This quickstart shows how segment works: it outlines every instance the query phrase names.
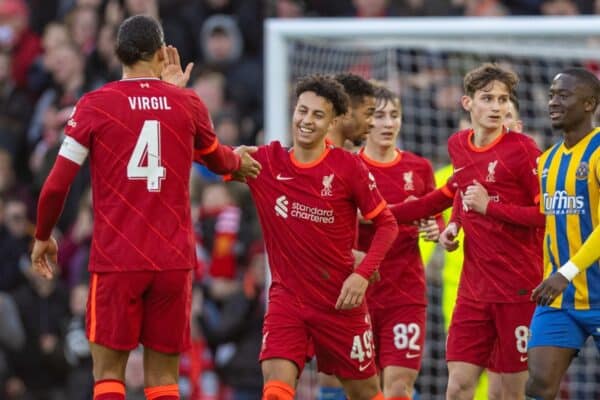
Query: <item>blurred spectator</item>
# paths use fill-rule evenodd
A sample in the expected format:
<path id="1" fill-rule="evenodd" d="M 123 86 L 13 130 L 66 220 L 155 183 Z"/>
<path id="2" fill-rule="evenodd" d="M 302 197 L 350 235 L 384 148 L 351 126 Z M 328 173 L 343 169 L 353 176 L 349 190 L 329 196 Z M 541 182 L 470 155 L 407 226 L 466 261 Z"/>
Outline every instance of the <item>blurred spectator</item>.
<path id="1" fill-rule="evenodd" d="M 238 26 L 232 17 L 224 15 L 214 15 L 205 21 L 202 27 L 201 40 L 202 51 L 207 66 L 222 73 L 226 78 L 226 88 L 227 98 L 237 105 L 241 118 L 250 117 L 252 121 L 247 128 L 253 136 L 257 130 L 262 118 L 262 97 L 263 87 L 261 63 L 256 59 L 243 57 L 243 47 L 242 38 Z M 245 131 L 244 135 L 250 134 Z"/>
<path id="2" fill-rule="evenodd" d="M 15 352 L 20 350 L 25 342 L 25 333 L 15 304 L 11 296 L 0 291 L 0 398 L 4 398 L 6 392 L 5 391 L 4 383 L 8 376 L 12 375 L 10 370 L 6 353 L 9 350 Z"/>
<path id="3" fill-rule="evenodd" d="M 234 146 L 240 143 L 240 130 L 239 123 L 236 117 L 233 113 L 225 112 L 221 112 L 215 116 L 214 120 L 215 132 L 220 142 L 226 145 Z"/>
<path id="4" fill-rule="evenodd" d="M 496 16 L 496 17 L 508 15 L 508 9 L 498 0 L 465 0 L 465 5 L 464 16 L 474 16 L 487 17 Z"/>
<path id="5" fill-rule="evenodd" d="M 59 265 L 62 269 L 61 274 L 61 278 L 70 288 L 75 286 L 82 282 L 87 275 L 87 270 L 93 227 L 93 215 L 91 193 L 91 189 L 88 188 L 81 197 L 75 221 L 66 233 L 60 242 L 58 257 Z"/>
<path id="6" fill-rule="evenodd" d="M 211 383 L 214 378 L 214 368 L 212 356 L 210 350 L 206 344 L 200 325 L 200 317 L 202 313 L 203 301 L 202 286 L 195 284 L 192 290 L 192 298 L 190 318 L 192 344 L 190 349 L 181 355 L 180 364 L 180 394 L 188 400 L 208 400 L 216 398 L 218 387 L 212 387 L 206 383 Z"/>
<path id="7" fill-rule="evenodd" d="M 240 252 L 240 233 L 241 211 L 225 184 L 221 183 L 217 183 L 206 186 L 202 194 L 200 217 L 202 222 L 202 240 L 203 246 L 209 255 L 209 276 L 216 278 L 232 279 L 236 276 Z"/>
<path id="8" fill-rule="evenodd" d="M 98 36 L 97 45 L 95 49 L 88 58 L 86 74 L 89 80 L 98 79 L 108 82 L 121 79 L 122 70 L 122 66 L 116 55 L 115 48 L 117 31 L 117 27 L 105 23 L 100 29 Z"/>
<path id="9" fill-rule="evenodd" d="M 274 11 L 274 16 L 278 18 L 296 18 L 303 17 L 305 13 L 306 5 L 303 0 L 275 0 Z"/>
<path id="10" fill-rule="evenodd" d="M 19 262 L 21 255 L 18 249 L 13 246 L 13 239 L 4 223 L 4 201 L 2 196 L 0 196 L 0 291 L 9 291 L 14 289 L 24 282 L 24 276 L 19 267 Z"/>
<path id="11" fill-rule="evenodd" d="M 17 87 L 10 73 L 11 63 L 11 57 L 9 53 L 5 51 L 0 51 L 0 148 L 7 150 L 13 158 L 15 167 L 21 172 L 18 177 L 22 180 L 28 178 L 24 172 L 26 153 L 26 131 L 31 115 L 32 104 L 27 93 L 22 89 Z"/>
<path id="12" fill-rule="evenodd" d="M 12 55 L 12 76 L 17 86 L 21 88 L 25 88 L 27 83 L 27 73 L 31 65 L 41 50 L 40 38 L 29 28 L 29 10 L 27 5 L 24 0 L 0 0 L 0 49 L 9 51 Z"/>
<path id="13" fill-rule="evenodd" d="M 391 16 L 395 16 L 399 15 L 398 10 L 391 4 L 389 0 L 352 0 L 352 4 L 354 7 L 354 11 L 353 15 L 358 17 L 369 18 L 386 17 Z"/>
<path id="14" fill-rule="evenodd" d="M 81 53 L 87 56 L 95 49 L 96 43 L 96 37 L 98 33 L 99 23 L 99 17 L 96 9 L 91 6 L 77 6 L 66 15 L 65 21 L 69 30 L 70 36 L 74 43 L 78 46 Z"/>
<path id="15" fill-rule="evenodd" d="M 28 71 L 28 86 L 29 90 L 37 95 L 40 94 L 52 84 L 52 78 L 50 73 L 52 57 L 54 50 L 62 46 L 71 43 L 67 26 L 63 23 L 53 22 L 44 27 L 41 44 L 42 42 L 43 53 L 38 55 Z"/>
<path id="16" fill-rule="evenodd" d="M 66 398 L 70 400 L 90 400 L 90 395 L 93 391 L 94 381 L 92 371 L 92 361 L 89 343 L 86 336 L 85 327 L 85 316 L 88 293 L 88 287 L 87 283 L 80 283 L 71 289 L 69 305 L 71 317 L 67 322 L 63 333 L 64 351 L 65 358 L 68 364 L 68 371 L 66 379 Z"/>
<path id="17" fill-rule="evenodd" d="M 217 315 L 211 314 L 205 308 L 200 318 L 203 332 L 209 345 L 214 352 L 216 370 L 223 382 L 233 388 L 233 400 L 260 400 L 262 395 L 262 376 L 260 365 L 257 361 L 262 342 L 262 327 L 265 308 L 264 293 L 265 271 L 265 257 L 262 243 L 256 243 L 252 247 L 249 266 L 244 276 L 242 284 L 236 283 L 229 286 L 224 286 L 221 290 L 226 292 L 217 295 L 222 303 Z M 216 287 L 208 288 L 215 295 Z"/>
<path id="18" fill-rule="evenodd" d="M 222 73 L 208 69 L 198 70 L 198 71 L 192 81 L 191 87 L 202 100 L 207 108 L 210 115 L 214 118 L 217 113 L 223 110 L 226 106 L 225 101 L 226 79 Z"/>
<path id="19" fill-rule="evenodd" d="M 571 16 L 580 14 L 578 6 L 576 2 L 572 0 L 543 0 L 540 8 L 542 15 L 555 16 Z"/>
<path id="20" fill-rule="evenodd" d="M 68 317 L 68 292 L 54 279 L 49 280 L 41 277 L 34 273 L 29 265 L 25 270 L 29 284 L 23 285 L 13 294 L 26 335 L 26 343 L 21 351 L 12 352 L 10 357 L 14 374 L 7 381 L 8 399 L 43 400 L 59 400 L 64 398 L 64 389 L 67 366 L 64 355 L 61 331 L 61 326 Z"/>

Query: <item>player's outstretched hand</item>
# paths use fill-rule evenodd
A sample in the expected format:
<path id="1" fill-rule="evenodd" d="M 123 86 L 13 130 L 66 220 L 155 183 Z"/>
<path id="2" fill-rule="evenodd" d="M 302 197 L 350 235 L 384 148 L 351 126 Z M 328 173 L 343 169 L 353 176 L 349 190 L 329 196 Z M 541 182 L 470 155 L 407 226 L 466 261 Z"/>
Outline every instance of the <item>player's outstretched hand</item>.
<path id="1" fill-rule="evenodd" d="M 57 263 L 57 255 L 58 249 L 56 240 L 51 236 L 47 241 L 35 240 L 34 243 L 31 255 L 31 260 L 34 271 L 39 275 L 48 279 L 52 279 Z"/>
<path id="2" fill-rule="evenodd" d="M 424 219 L 420 221 L 418 226 L 418 230 L 422 238 L 426 241 L 431 241 L 435 242 L 439 240 L 440 234 L 439 226 L 434 218 L 427 218 L 429 219 Z"/>
<path id="3" fill-rule="evenodd" d="M 472 184 L 468 186 L 462 199 L 464 206 L 481 214 L 485 215 L 490 199 L 487 191 L 484 186 L 475 180 L 474 180 Z"/>
<path id="4" fill-rule="evenodd" d="M 455 222 L 450 222 L 441 234 L 440 233 L 439 242 L 445 250 L 450 252 L 455 250 L 459 247 L 459 243 L 456 239 L 458 232 L 458 227 Z"/>
<path id="5" fill-rule="evenodd" d="M 246 146 L 242 145 L 235 148 L 234 152 L 240 155 L 241 159 L 241 162 L 239 170 L 234 172 L 232 176 L 234 180 L 245 182 L 248 177 L 252 178 L 256 178 L 260 172 L 262 168 L 261 164 L 257 161 L 250 155 L 259 149 L 255 146 Z"/>
<path id="6" fill-rule="evenodd" d="M 565 290 L 569 282 L 561 273 L 554 273 L 546 279 L 534 289 L 531 296 L 531 300 L 542 306 L 548 306 Z"/>
<path id="7" fill-rule="evenodd" d="M 343 310 L 354 308 L 362 304 L 369 281 L 357 273 L 352 273 L 344 282 L 339 296 L 336 303 L 335 308 Z"/>
<path id="8" fill-rule="evenodd" d="M 189 62 L 184 71 L 182 69 L 180 57 L 177 49 L 170 45 L 165 47 L 164 48 L 164 56 L 163 69 L 161 75 L 162 80 L 182 88 L 186 86 L 190 78 L 190 75 L 194 64 Z"/>

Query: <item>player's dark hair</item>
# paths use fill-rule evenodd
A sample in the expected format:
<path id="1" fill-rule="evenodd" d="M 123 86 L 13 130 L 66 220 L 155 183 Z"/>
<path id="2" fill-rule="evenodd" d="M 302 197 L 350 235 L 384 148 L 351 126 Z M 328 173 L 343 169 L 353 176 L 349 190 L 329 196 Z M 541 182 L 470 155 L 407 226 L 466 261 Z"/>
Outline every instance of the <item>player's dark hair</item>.
<path id="1" fill-rule="evenodd" d="M 496 64 L 490 63 L 486 63 L 468 72 L 465 76 L 463 82 L 464 90 L 467 96 L 473 97 L 476 91 L 484 88 L 494 81 L 498 81 L 505 84 L 510 94 L 514 92 L 519 81 L 518 77 L 515 73 Z"/>
<path id="2" fill-rule="evenodd" d="M 139 61 L 150 61 L 154 55 L 164 44 L 164 34 L 161 26 L 157 20 L 149 16 L 137 15 L 128 18 L 120 25 L 117 35 L 116 53 L 119 59 L 124 65 L 129 66 L 134 64 Z"/>
<path id="3" fill-rule="evenodd" d="M 513 105 L 517 113 L 520 113 L 520 104 L 517 96 L 516 93 L 512 92 L 511 92 L 509 96 L 509 100 Z"/>
<path id="4" fill-rule="evenodd" d="M 350 73 L 341 73 L 334 76 L 334 79 L 341 84 L 354 105 L 363 101 L 365 97 L 375 97 L 375 91 L 374 87 L 370 82 L 358 75 Z"/>
<path id="5" fill-rule="evenodd" d="M 376 103 L 376 110 L 384 107 L 390 102 L 395 103 L 401 111 L 402 107 L 400 97 L 388 88 L 387 88 L 383 82 L 378 82 L 370 81 L 374 89 L 374 95 Z"/>
<path id="6" fill-rule="evenodd" d="M 297 83 L 295 89 L 295 94 L 297 99 L 303 92 L 313 92 L 317 95 L 326 99 L 332 103 L 336 117 L 337 116 L 344 114 L 348 111 L 348 106 L 349 100 L 348 96 L 344 90 L 343 86 L 334 79 L 324 75 L 316 74 L 301 78 Z"/>
<path id="7" fill-rule="evenodd" d="M 594 110 L 598 107 L 600 100 L 600 80 L 593 73 L 588 70 L 584 68 L 576 67 L 568 68 L 560 73 L 574 77 L 578 83 L 590 90 L 595 101 L 595 106 Z"/>

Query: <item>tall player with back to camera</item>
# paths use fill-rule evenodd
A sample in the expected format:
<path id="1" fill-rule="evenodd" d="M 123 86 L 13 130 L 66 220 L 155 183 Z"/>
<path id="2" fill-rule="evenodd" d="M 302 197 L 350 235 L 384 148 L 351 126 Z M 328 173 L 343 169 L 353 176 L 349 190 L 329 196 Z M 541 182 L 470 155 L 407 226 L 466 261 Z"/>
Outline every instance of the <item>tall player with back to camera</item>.
<path id="1" fill-rule="evenodd" d="M 241 148 L 235 152 L 219 144 L 214 132 L 205 106 L 193 92 L 161 81 L 161 74 L 174 82 L 188 80 L 190 67 L 181 72 L 176 49 L 164 45 L 162 28 L 156 20 L 145 16 L 134 16 L 124 21 L 119 28 L 116 51 L 123 64 L 123 79 L 82 96 L 66 126 L 66 136 L 56 161 L 41 191 L 32 260 L 34 268 L 43 276 L 51 277 L 55 272 L 57 246 L 51 232 L 60 214 L 71 182 L 89 154 L 93 195 L 94 227 L 89 266 L 91 272 L 86 327 L 93 360 L 94 400 L 121 400 L 125 399 L 124 376 L 129 352 L 141 342 L 144 346 L 145 397 L 150 400 L 179 400 L 178 385 L 179 354 L 189 346 L 192 269 L 195 259 L 189 200 L 189 179 L 194 153 L 214 172 L 256 177 L 261 166 L 247 154 L 255 149 Z"/>

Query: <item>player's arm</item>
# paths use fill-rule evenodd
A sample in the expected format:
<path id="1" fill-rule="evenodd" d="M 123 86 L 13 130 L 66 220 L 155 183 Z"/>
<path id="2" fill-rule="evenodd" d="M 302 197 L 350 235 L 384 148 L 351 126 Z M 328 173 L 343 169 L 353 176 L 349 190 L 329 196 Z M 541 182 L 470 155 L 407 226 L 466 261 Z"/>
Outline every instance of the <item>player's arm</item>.
<path id="1" fill-rule="evenodd" d="M 578 275 L 594 264 L 600 257 L 600 248 L 597 243 L 600 243 L 600 224 L 593 231 L 577 252 L 573 255 L 569 261 L 559 268 L 557 272 L 551 275 L 533 290 L 531 299 L 540 305 L 550 305 L 555 299 L 559 295 L 565 290 L 569 283 Z"/>
<path id="2" fill-rule="evenodd" d="M 527 227 L 545 227 L 545 216 L 539 212 L 539 194 L 534 200 L 535 205 L 525 206 L 491 201 L 485 187 L 478 182 L 475 182 L 466 189 L 463 200 L 464 204 L 470 209 L 483 215 L 487 215 L 507 223 Z"/>
<path id="3" fill-rule="evenodd" d="M 351 159 L 355 162 L 349 166 L 353 172 L 353 177 L 348 181 L 354 198 L 365 220 L 372 220 L 375 232 L 369 248 L 364 258 L 349 277 L 345 280 L 336 303 L 336 309 L 348 309 L 358 306 L 363 302 L 369 279 L 383 260 L 398 235 L 398 226 L 392 214 L 387 208 L 387 204 L 377 189 L 375 181 L 362 162 L 357 159 Z"/>
<path id="4" fill-rule="evenodd" d="M 447 225 L 440 235 L 439 240 L 440 245 L 447 251 L 454 251 L 458 248 L 460 243 L 456 240 L 456 238 L 462 226 L 461 217 L 464 205 L 462 201 L 462 195 L 457 191 L 453 199 L 452 212 L 451 216 Z"/>
<path id="5" fill-rule="evenodd" d="M 51 237 L 51 233 L 62 211 L 71 185 L 76 175 L 88 154 L 88 150 L 71 137 L 67 136 L 62 145 L 54 165 L 42 188 L 38 203 L 37 220 L 35 234 L 35 240 L 31 256 L 32 264 L 37 273 L 49 279 L 54 275 L 54 266 L 57 262 L 57 250 L 56 241 Z"/>
<path id="6" fill-rule="evenodd" d="M 390 205 L 389 208 L 396 220 L 400 224 L 410 224 L 414 221 L 441 213 L 452 205 L 454 196 L 454 192 L 451 186 L 447 184 L 439 189 L 434 190 L 428 193 L 424 196 L 415 200 L 407 201 L 402 203 Z"/>
<path id="7" fill-rule="evenodd" d="M 241 146 L 235 149 L 221 144 L 215 134 L 211 120 L 206 107 L 194 92 L 189 91 L 190 104 L 194 118 L 194 123 L 196 132 L 194 138 L 194 161 L 199 162 L 207 166 L 209 170 L 221 175 L 230 174 L 236 174 L 238 179 L 243 179 L 246 177 L 256 177 L 262 168 L 260 164 L 249 155 L 256 151 L 256 147 Z"/>
<path id="8" fill-rule="evenodd" d="M 600 225 L 597 225 L 576 253 L 563 265 L 553 274 L 548 277 L 537 287 L 533 290 L 531 299 L 540 305 L 550 305 L 555 299 L 559 295 L 565 290 L 568 285 L 576 276 L 595 264 L 600 258 Z M 600 218 L 600 203 L 597 212 Z"/>

